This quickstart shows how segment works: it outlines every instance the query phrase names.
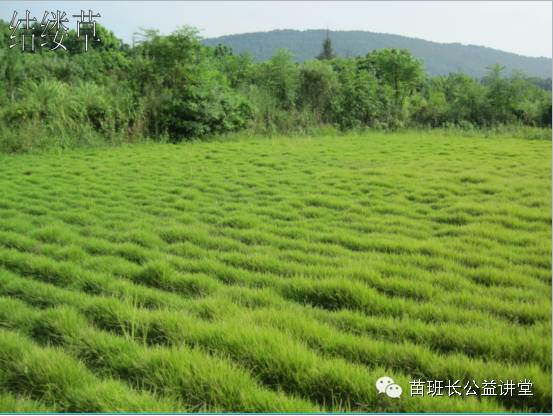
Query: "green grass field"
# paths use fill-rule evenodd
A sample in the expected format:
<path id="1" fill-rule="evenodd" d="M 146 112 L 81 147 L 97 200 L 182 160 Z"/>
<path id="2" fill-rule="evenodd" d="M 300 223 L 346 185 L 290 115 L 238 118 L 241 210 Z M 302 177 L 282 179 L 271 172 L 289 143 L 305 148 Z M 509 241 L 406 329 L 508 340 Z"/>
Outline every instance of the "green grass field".
<path id="1" fill-rule="evenodd" d="M 176 412 L 201 411 L 264 412 L 379 411 L 442 412 L 551 411 L 551 142 L 504 138 L 443 137 L 437 134 L 385 133 L 314 138 L 242 139 L 173 145 L 149 144 L 38 155 L 0 156 L 0 411 L 122 412 Z M 409 381 L 426 380 L 531 380 L 533 396 L 409 397 Z M 375 381 L 384 374 L 393 378 L 405 391 L 398 400 L 376 392 Z"/>

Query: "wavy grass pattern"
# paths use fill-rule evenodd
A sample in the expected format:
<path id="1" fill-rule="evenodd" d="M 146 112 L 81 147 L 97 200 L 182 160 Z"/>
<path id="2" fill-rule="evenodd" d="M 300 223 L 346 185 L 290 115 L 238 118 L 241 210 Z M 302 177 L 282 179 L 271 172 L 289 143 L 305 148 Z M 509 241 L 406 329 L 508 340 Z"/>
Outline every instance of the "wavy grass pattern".
<path id="1" fill-rule="evenodd" d="M 375 411 L 551 412 L 551 143 L 506 138 L 446 137 L 400 133 L 313 138 L 239 139 L 178 145 L 140 145 L 110 149 L 84 149 L 58 154 L 0 156 L 0 411 L 185 412 L 208 411 L 260 412 Z M 533 379 L 533 397 L 423 398 L 408 396 L 409 381 L 413 379 Z M 374 383 L 384 373 L 403 385 L 405 393 L 398 401 L 377 394 Z"/>

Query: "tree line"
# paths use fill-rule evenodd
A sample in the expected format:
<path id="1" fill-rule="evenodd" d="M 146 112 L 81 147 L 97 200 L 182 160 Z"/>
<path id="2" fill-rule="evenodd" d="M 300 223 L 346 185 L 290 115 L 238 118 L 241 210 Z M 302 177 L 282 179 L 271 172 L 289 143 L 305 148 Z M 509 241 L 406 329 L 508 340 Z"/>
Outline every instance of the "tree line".
<path id="1" fill-rule="evenodd" d="M 429 78 L 420 62 L 408 50 L 380 49 L 361 57 L 341 58 L 334 55 L 331 41 L 327 38 L 317 59 L 297 64 L 289 51 L 280 50 L 266 62 L 256 62 L 247 54 L 237 55 L 223 45 L 212 47 L 202 45 L 196 29 L 184 27 L 164 37 L 154 30 L 144 30 L 134 46 L 123 44 L 110 31 L 98 26 L 99 35 L 102 40 L 85 53 L 77 43 L 68 46 L 68 51 L 26 53 L 8 47 L 10 33 L 7 23 L 0 21 L 0 150 L 21 151 L 53 147 L 70 147 L 105 142 L 132 142 L 146 138 L 174 142 L 243 130 L 259 133 L 281 133 L 304 132 L 327 126 L 342 130 L 371 128 L 391 130 L 406 127 L 438 127 L 483 128 L 500 125 L 551 126 L 551 81 L 529 78 L 520 73 L 507 76 L 500 65 L 490 67 L 487 76 L 480 80 L 459 73 Z"/>

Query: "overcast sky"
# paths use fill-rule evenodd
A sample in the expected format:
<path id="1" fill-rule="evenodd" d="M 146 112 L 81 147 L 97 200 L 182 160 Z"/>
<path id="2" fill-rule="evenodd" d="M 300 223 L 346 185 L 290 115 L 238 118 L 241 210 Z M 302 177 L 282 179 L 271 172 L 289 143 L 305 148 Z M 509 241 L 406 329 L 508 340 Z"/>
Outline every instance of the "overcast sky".
<path id="1" fill-rule="evenodd" d="M 103 16 L 97 20 L 130 44 L 132 33 L 142 27 L 158 29 L 167 34 L 182 24 L 198 27 L 203 38 L 230 34 L 277 29 L 313 29 L 328 28 L 332 30 L 363 30 L 404 35 L 440 42 L 454 42 L 487 46 L 528 56 L 551 56 L 552 46 L 552 5 L 550 1 L 533 2 L 527 1 L 497 2 L 399 1 L 392 2 L 276 1 L 210 1 L 204 2 L 180 1 L 125 1 L 121 2 L 75 1 L 0 1 L 0 19 L 9 21 L 14 10 L 24 14 L 27 8 L 40 18 L 46 9 L 65 11 L 69 14 L 78 14 L 81 9 L 97 11 Z"/>

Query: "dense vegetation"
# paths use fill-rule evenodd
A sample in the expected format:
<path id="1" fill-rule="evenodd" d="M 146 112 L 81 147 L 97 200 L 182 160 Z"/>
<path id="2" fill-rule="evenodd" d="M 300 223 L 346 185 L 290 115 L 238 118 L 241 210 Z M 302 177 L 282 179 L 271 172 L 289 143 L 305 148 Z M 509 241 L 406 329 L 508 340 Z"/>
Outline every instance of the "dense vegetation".
<path id="1" fill-rule="evenodd" d="M 146 30 L 134 47 L 123 44 L 105 28 L 98 27 L 101 39 L 86 54 L 72 33 L 67 42 L 68 51 L 26 53 L 10 48 L 8 26 L 0 21 L 0 151 L 25 153 L 49 148 L 67 151 L 16 155 L 0 154 L 0 412 L 318 412 L 322 411 L 403 412 L 551 412 L 551 142 L 514 138 L 513 131 L 530 138 L 551 137 L 551 91 L 546 80 L 507 74 L 501 65 L 491 65 L 482 80 L 458 73 L 430 77 L 409 50 L 385 47 L 359 57 L 339 58 L 329 37 L 320 43 L 316 59 L 297 63 L 289 50 L 280 50 L 263 63 L 223 45 L 205 46 L 193 29 L 185 27 L 166 37 Z M 411 380 L 531 380 L 533 396 L 455 397 L 409 397 Z M 376 393 L 375 381 L 387 374 L 405 389 L 400 400 Z M 160 141 L 106 149 L 92 144 L 139 142 Z M 214 140 L 175 144 L 183 141 L 208 137 Z M 279 134 L 302 133 L 291 139 Z"/>
<path id="2" fill-rule="evenodd" d="M 454 72 L 460 72 L 479 79 L 486 75 L 487 67 L 497 63 L 506 67 L 507 74 L 518 71 L 523 72 L 530 76 L 542 78 L 551 78 L 551 59 L 543 57 L 538 58 L 523 56 L 486 47 L 453 43 L 445 44 L 390 34 L 361 31 L 287 30 L 289 29 L 229 35 L 203 40 L 205 44 L 214 47 L 220 43 L 230 47 L 237 53 L 251 53 L 256 61 L 265 61 L 271 58 L 278 49 L 287 49 L 293 52 L 295 59 L 299 62 L 313 59 L 319 55 L 323 41 L 329 35 L 333 43 L 337 55 L 344 57 L 363 56 L 372 51 L 385 48 L 408 49 L 414 56 L 423 61 L 425 69 L 431 76 L 444 75 Z"/>
<path id="3" fill-rule="evenodd" d="M 371 128 L 391 130 L 407 126 L 456 126 L 469 129 L 509 124 L 542 127 L 551 125 L 551 92 L 540 87 L 539 83 L 520 74 L 506 78 L 502 66 L 493 65 L 481 81 L 462 74 L 428 77 L 421 63 L 409 51 L 400 49 L 380 49 L 358 58 L 335 58 L 331 42 L 327 43 L 318 59 L 297 64 L 289 51 L 281 50 L 266 62 L 257 63 L 248 55 L 237 55 L 223 45 L 213 48 L 203 45 L 194 30 L 185 27 L 168 36 L 161 36 L 152 30 L 144 32 L 140 43 L 134 47 L 122 44 L 106 29 L 100 28 L 101 43 L 94 43 L 94 50 L 84 53 L 82 45 L 68 41 L 68 51 L 28 53 L 8 48 L 9 36 L 7 24 L 0 22 L 0 150 L 18 152 L 46 148 L 62 148 L 101 142 L 130 142 L 144 139 L 179 141 L 246 129 L 262 133 L 308 132 L 326 126 L 341 130 Z M 549 130 L 539 134 L 548 138 Z"/>
<path id="4" fill-rule="evenodd" d="M 366 411 L 551 412 L 551 145 L 547 141 L 500 138 L 443 137 L 438 134 L 372 133 L 367 135 L 231 140 L 180 144 L 140 144 L 109 149 L 81 149 L 55 154 L 0 156 L 0 411 L 139 412 L 215 411 L 252 412 Z M 409 397 L 409 381 L 416 380 L 497 380 L 531 379 L 533 396 L 453 397 Z M 383 375 L 391 376 L 406 392 L 399 400 L 376 394 L 375 381 Z"/>

